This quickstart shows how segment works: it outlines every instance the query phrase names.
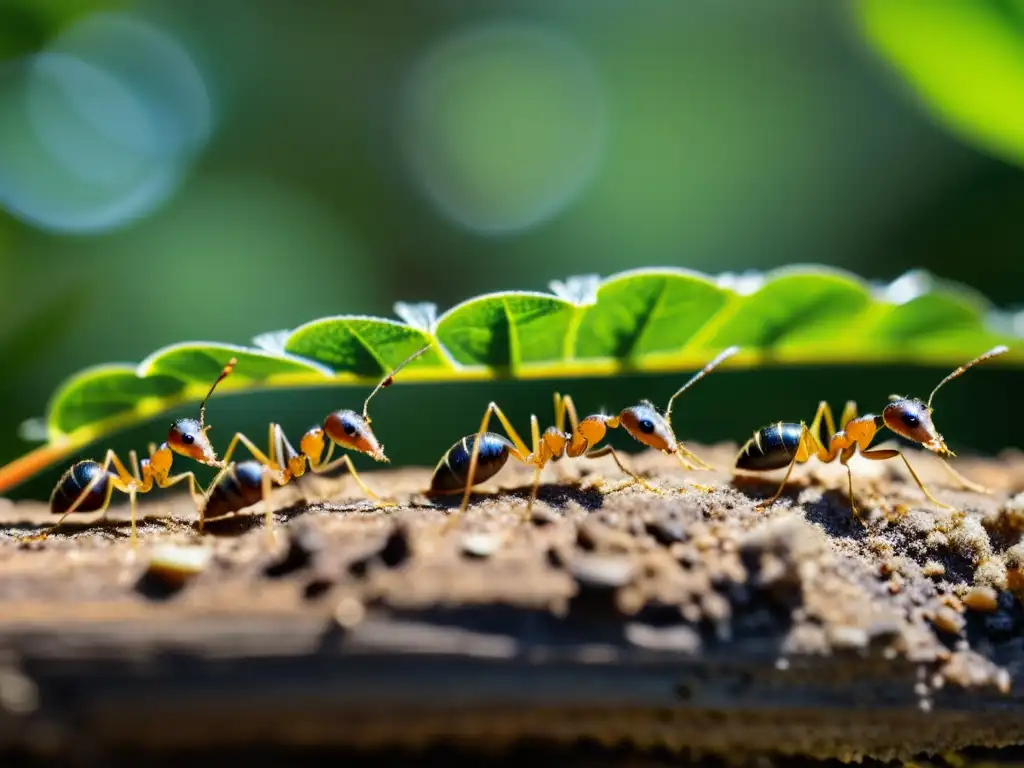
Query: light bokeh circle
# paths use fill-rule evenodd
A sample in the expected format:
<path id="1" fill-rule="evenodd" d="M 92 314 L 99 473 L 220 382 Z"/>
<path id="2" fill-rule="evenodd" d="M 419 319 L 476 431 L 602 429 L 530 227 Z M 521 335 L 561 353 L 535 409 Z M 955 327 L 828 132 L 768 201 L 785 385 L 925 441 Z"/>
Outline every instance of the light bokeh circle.
<path id="1" fill-rule="evenodd" d="M 490 23 L 459 32 L 436 43 L 413 67 L 404 88 L 399 127 L 408 168 L 417 186 L 446 217 L 470 229 L 485 233 L 518 232 L 536 225 L 564 210 L 583 190 L 601 165 L 608 133 L 608 113 L 598 71 L 582 50 L 566 35 L 517 23 Z"/>

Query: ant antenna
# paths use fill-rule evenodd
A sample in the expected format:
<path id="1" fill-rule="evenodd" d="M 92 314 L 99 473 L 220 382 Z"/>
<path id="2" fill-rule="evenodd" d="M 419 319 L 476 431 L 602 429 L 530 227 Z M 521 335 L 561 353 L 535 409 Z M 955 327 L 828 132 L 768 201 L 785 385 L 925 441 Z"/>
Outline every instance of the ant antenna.
<path id="1" fill-rule="evenodd" d="M 364 403 L 363 414 L 363 418 L 368 424 L 371 421 L 368 414 L 368 404 L 373 397 L 380 390 L 389 386 L 393 383 L 394 376 L 408 364 L 431 348 L 430 343 L 414 353 L 402 362 L 378 383 L 377 387 L 371 392 Z"/>
<path id="2" fill-rule="evenodd" d="M 237 358 L 232 357 L 225 366 L 220 374 L 211 387 L 201 404 L 200 409 L 200 426 L 203 430 L 208 429 L 204 425 L 205 411 L 207 402 L 210 397 L 221 381 L 231 374 L 234 368 L 237 364 Z"/>
<path id="3" fill-rule="evenodd" d="M 999 345 L 982 354 L 973 360 L 959 367 L 941 381 L 938 384 L 931 393 L 927 402 L 927 406 L 931 411 L 931 403 L 937 391 L 946 383 L 960 376 L 970 368 L 978 364 L 1008 351 L 1008 347 L 1004 345 Z"/>
<path id="4" fill-rule="evenodd" d="M 671 422 L 670 416 L 674 400 L 694 384 L 709 373 L 723 361 L 740 351 L 740 347 L 734 345 L 724 350 L 720 354 L 707 364 L 699 371 L 670 398 L 665 415 L 666 421 Z"/>

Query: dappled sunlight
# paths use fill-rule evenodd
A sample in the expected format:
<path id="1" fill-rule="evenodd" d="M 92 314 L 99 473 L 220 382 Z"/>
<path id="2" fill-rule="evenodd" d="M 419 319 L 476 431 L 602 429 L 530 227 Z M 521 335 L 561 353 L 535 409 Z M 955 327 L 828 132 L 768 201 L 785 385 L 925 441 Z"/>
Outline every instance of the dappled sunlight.
<path id="1" fill-rule="evenodd" d="M 580 47 L 568 36 L 549 29 L 512 23 L 478 25 L 437 41 L 411 71 L 398 120 L 413 179 L 439 211 L 455 223 L 485 233 L 517 232 L 536 226 L 570 206 L 601 166 L 610 120 L 604 101 L 599 75 Z"/>
<path id="2" fill-rule="evenodd" d="M 67 234 L 99 233 L 116 229 L 155 210 L 177 189 L 195 153 L 203 146 L 211 130 L 211 105 L 201 75 L 188 55 L 176 42 L 155 27 L 126 16 L 96 15 L 76 24 L 39 53 L 6 65 L 0 78 L 0 204 L 16 216 L 37 227 Z"/>

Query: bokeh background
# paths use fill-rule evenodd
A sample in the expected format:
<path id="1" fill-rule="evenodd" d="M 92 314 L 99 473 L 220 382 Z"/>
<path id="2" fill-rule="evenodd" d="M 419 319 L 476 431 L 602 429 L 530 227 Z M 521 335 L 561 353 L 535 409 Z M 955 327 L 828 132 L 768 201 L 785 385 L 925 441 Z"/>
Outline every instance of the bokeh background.
<path id="1" fill-rule="evenodd" d="M 885 281 L 917 267 L 972 285 L 1004 309 L 1021 305 L 1024 132 L 1024 4 L 1018 0 L 866 0 L 860 2 L 701 0 L 462 2 L 447 0 L 360 2 L 252 0 L 115 2 L 100 0 L 1 0 L 0 22 L 0 462 L 31 448 L 18 425 L 43 413 L 50 393 L 67 376 L 92 363 L 137 361 L 164 344 L 193 339 L 247 343 L 255 335 L 339 312 L 391 316 L 394 301 L 434 301 L 443 309 L 480 292 L 545 288 L 552 278 L 671 264 L 709 272 L 762 270 L 793 263 L 825 263 Z M 763 422 L 810 417 L 821 397 L 877 410 L 891 391 L 925 395 L 946 370 L 887 368 L 718 372 L 680 401 L 676 425 L 689 440 L 743 440 Z M 473 431 L 493 398 L 526 430 L 530 411 L 550 419 L 551 382 L 397 386 L 375 402 L 375 425 L 394 462 L 431 465 L 460 435 Z M 955 449 L 992 452 L 1020 444 L 1020 373 L 982 368 L 944 392 L 936 420 Z M 262 442 L 271 418 L 296 435 L 338 406 L 359 407 L 364 388 L 262 393 L 215 399 L 210 415 L 222 440 L 240 428 Z M 583 409 L 617 409 L 644 396 L 662 403 L 685 375 L 559 382 Z M 110 445 L 121 452 L 162 437 L 166 424 L 158 421 L 118 435 Z M 14 493 L 46 497 L 60 467 Z"/>

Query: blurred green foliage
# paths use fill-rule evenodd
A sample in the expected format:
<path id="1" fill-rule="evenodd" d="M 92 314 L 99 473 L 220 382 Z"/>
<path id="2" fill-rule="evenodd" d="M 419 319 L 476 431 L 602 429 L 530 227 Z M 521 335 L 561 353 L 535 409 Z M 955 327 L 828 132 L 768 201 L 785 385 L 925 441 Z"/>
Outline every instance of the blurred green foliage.
<path id="1" fill-rule="evenodd" d="M 924 104 L 947 125 L 967 140 L 996 155 L 1018 164 L 1024 162 L 1024 3 L 1019 0 L 977 0 L 970 2 L 955 0 L 859 0 L 860 19 L 868 38 L 916 92 Z"/>
<path id="2" fill-rule="evenodd" d="M 533 0 L 476 5 L 419 0 L 365 4 L 311 0 L 300 9 L 271 0 L 148 0 L 133 2 L 12 0 L 0 5 L 0 54 L 7 73 L 98 12 L 126 13 L 181 47 L 203 79 L 202 103 L 184 99 L 183 80 L 153 78 L 152 104 L 130 88 L 112 90 L 106 110 L 79 87 L 45 139 L 72 148 L 66 185 L 52 180 L 55 192 L 79 183 L 84 172 L 121 183 L 118 164 L 98 167 L 83 136 L 122 140 L 130 152 L 152 151 L 146 127 L 187 125 L 194 106 L 208 104 L 211 124 L 204 145 L 177 162 L 169 194 L 138 213 L 87 233 L 53 230 L 11 212 L 0 216 L 0 335 L 4 340 L 0 461 L 30 447 L 16 436 L 22 419 L 42 414 L 55 385 L 86 365 L 141 359 L 155 348 L 193 337 L 247 344 L 254 334 L 338 313 L 388 314 L 394 302 L 430 300 L 446 307 L 485 291 L 541 288 L 570 274 L 614 272 L 649 265 L 681 266 L 716 273 L 821 261 L 884 282 L 917 267 L 974 286 L 1001 307 L 1021 304 L 1020 210 L 1024 202 L 1024 177 L 1008 145 L 1016 99 L 1011 93 L 993 128 L 981 127 L 988 98 L 1013 83 L 1007 46 L 967 51 L 983 22 L 964 20 L 948 59 L 965 62 L 938 97 L 930 57 L 940 19 L 956 12 L 950 0 L 913 31 L 903 26 L 918 6 L 784 0 L 639 0 L 631 4 Z M 743 439 L 761 422 L 809 416 L 818 400 L 856 398 L 869 410 L 892 390 L 927 391 L 946 370 L 852 368 L 722 373 L 679 414 L 680 433 L 697 440 Z M 394 462 L 431 464 L 457 436 L 472 431 L 491 398 L 525 425 L 529 413 L 548 414 L 551 382 L 398 386 L 378 403 L 375 422 Z M 955 447 L 994 451 L 1020 442 L 1019 375 L 984 369 L 943 393 L 938 422 Z M 360 404 L 365 391 L 330 391 L 259 394 L 217 401 L 215 434 L 263 434 L 271 418 L 297 433 L 340 404 Z M 673 391 L 680 377 L 619 376 L 574 384 L 572 391 L 582 409 L 615 406 Z M 149 423 L 120 436 L 110 446 L 123 451 L 161 437 L 164 426 Z M 911 83 L 928 82 L 925 110 L 887 61 L 896 61 Z M 1003 8 L 1011 22 L 1016 4 L 991 1 L 954 7 Z M 119 98 L 139 119 L 114 120 Z M 52 475 L 22 492 L 44 496 Z M 979 401 L 999 418 L 977 418 Z M 891 52 L 901 39 L 912 53 Z"/>

